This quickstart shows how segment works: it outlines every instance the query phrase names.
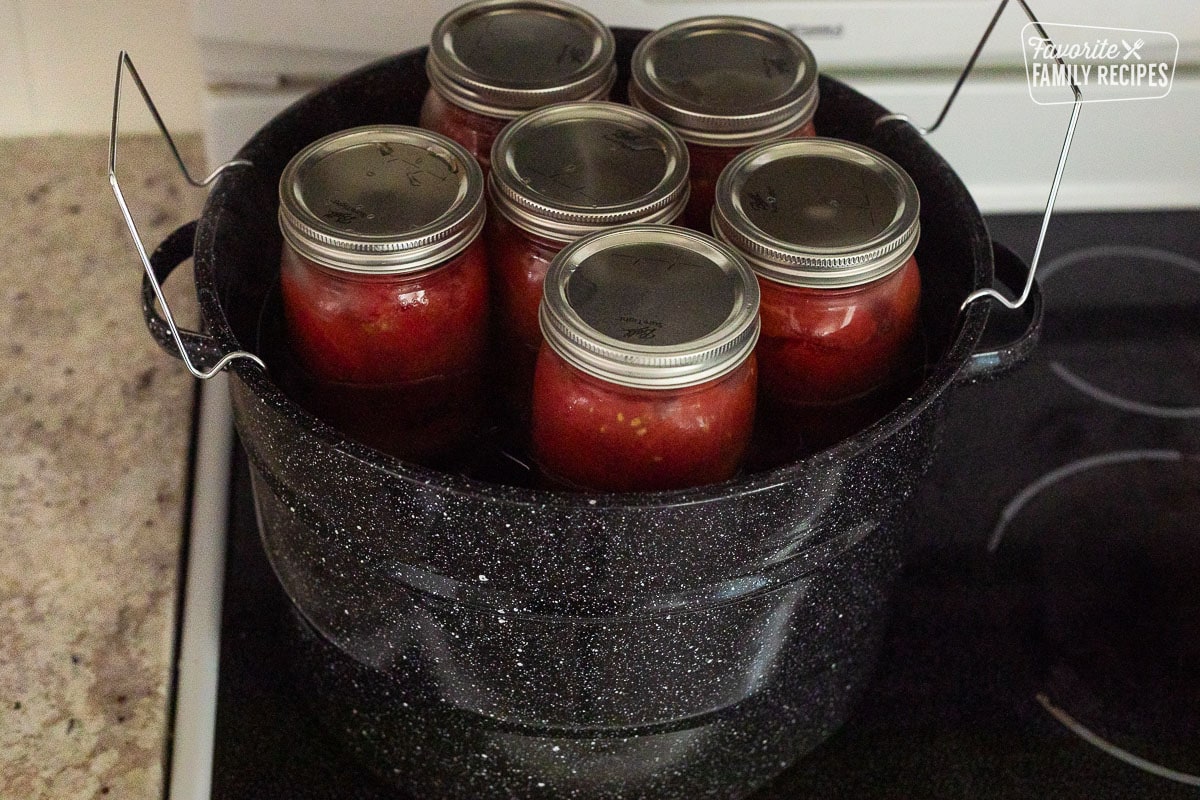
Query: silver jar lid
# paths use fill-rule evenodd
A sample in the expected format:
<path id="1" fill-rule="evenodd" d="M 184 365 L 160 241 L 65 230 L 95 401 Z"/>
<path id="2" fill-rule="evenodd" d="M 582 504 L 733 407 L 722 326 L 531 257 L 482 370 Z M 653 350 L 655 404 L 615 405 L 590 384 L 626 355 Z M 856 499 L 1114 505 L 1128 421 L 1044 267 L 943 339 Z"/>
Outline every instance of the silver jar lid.
<path id="1" fill-rule="evenodd" d="M 495 209 L 524 230 L 558 241 L 569 242 L 600 228 L 629 223 L 669 223 L 684 209 L 689 195 L 687 146 L 669 126 L 651 115 L 628 106 L 604 102 L 562 103 L 533 111 L 508 125 L 494 142 L 488 186 Z"/>
<path id="2" fill-rule="evenodd" d="M 564 360 L 590 375 L 621 386 L 652 389 L 672 389 L 696 385 L 721 376 L 739 366 L 752 351 L 759 334 L 759 288 L 753 272 L 736 252 L 710 237 L 686 229 L 668 226 L 635 225 L 608 229 L 583 237 L 560 251 L 548 270 L 538 317 L 545 340 Z"/>
<path id="3" fill-rule="evenodd" d="M 659 117 L 676 127 L 687 142 L 741 147 L 776 138 L 798 128 L 813 117 L 819 99 L 817 63 L 809 48 L 788 30 L 758 20 L 729 16 L 710 16 L 680 21 L 654 32 L 640 42 L 633 55 L 629 94 L 631 103 Z"/>
<path id="4" fill-rule="evenodd" d="M 334 133 L 307 146 L 292 158 L 280 176 L 279 224 L 284 238 L 299 255 L 332 268 L 359 273 L 394 273 L 411 272 L 435 266 L 461 251 L 475 239 L 484 222 L 483 177 L 480 166 L 461 145 L 433 132 L 399 125 L 371 125 Z"/>
<path id="5" fill-rule="evenodd" d="M 740 250 L 757 274 L 785 284 L 817 288 L 841 288 L 859 285 L 881 278 L 903 266 L 918 245 L 920 201 L 916 184 L 898 164 L 872 149 L 847 141 L 825 138 L 805 138 L 780 141 L 758 146 L 738 155 L 724 170 L 717 182 L 712 224 L 715 235 Z"/>
<path id="6" fill-rule="evenodd" d="M 431 85 L 457 105 L 488 116 L 514 119 L 525 111 L 556 102 L 605 98 L 616 78 L 614 37 L 609 29 L 594 16 L 570 4 L 553 0 L 479 0 L 464 4 L 440 18 L 433 31 L 426 68 Z"/>

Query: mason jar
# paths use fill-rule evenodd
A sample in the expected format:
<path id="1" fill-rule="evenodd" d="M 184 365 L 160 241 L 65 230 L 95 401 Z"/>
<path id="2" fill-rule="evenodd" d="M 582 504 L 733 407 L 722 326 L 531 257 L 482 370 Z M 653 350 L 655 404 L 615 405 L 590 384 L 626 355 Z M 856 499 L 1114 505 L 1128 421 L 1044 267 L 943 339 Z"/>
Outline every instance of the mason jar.
<path id="1" fill-rule="evenodd" d="M 634 223 L 670 223 L 678 217 L 688 198 L 688 155 L 683 141 L 666 124 L 642 111 L 610 102 L 556 104 L 530 113 L 509 125 L 495 141 L 488 184 L 489 212 L 486 235 L 493 290 L 495 325 L 499 349 L 507 354 L 505 376 L 511 406 L 526 414 L 535 361 L 542 338 L 537 318 L 544 278 L 552 259 L 567 244 L 587 234 L 613 226 Z"/>
<path id="2" fill-rule="evenodd" d="M 761 287 L 762 333 L 757 350 L 761 372 L 761 394 L 771 403 L 798 408 L 844 403 L 876 390 L 909 366 L 906 360 L 917 332 L 921 282 L 915 255 L 920 233 L 920 200 L 915 183 L 896 162 L 864 146 L 827 137 L 762 144 L 738 156 L 719 177 L 711 222 L 716 236 L 741 252 L 756 273 Z"/>
<path id="3" fill-rule="evenodd" d="M 751 146 L 778 139 L 816 135 L 813 120 L 819 97 L 817 63 L 810 49 L 788 30 L 759 20 L 728 16 L 710 16 L 683 20 L 660 29 L 641 40 L 632 57 L 629 96 L 631 104 L 652 113 L 672 125 L 687 143 L 691 161 L 691 198 L 682 218 L 684 225 L 707 233 L 715 185 L 721 171 L 736 155 Z"/>
<path id="4" fill-rule="evenodd" d="M 420 126 L 440 133 L 462 144 L 480 163 L 486 175 L 493 141 L 504 125 L 527 111 L 556 102 L 606 99 L 616 77 L 614 38 L 610 30 L 593 15 L 560 0 L 477 0 L 460 6 L 439 19 L 433 31 L 425 69 L 430 83 L 420 114 Z"/>
<path id="5" fill-rule="evenodd" d="M 754 421 L 757 375 L 754 347 L 759 331 L 759 289 L 753 273 L 736 252 L 711 238 L 683 228 L 633 225 L 606 230 L 584 237 L 561 251 L 548 272 L 539 314 L 544 340 L 538 361 L 532 399 L 532 455 L 542 474 L 555 486 L 603 491 L 637 491 L 678 489 L 728 480 L 738 472 L 747 453 Z"/>
<path id="6" fill-rule="evenodd" d="M 283 237 L 280 284 L 287 339 L 297 367 L 290 377 L 302 403 L 352 438 L 403 458 L 437 462 L 472 436 L 480 410 L 479 396 L 488 330 L 488 267 L 480 234 L 485 219 L 484 182 L 480 167 L 463 147 L 439 134 L 406 126 L 374 125 L 337 132 L 310 144 L 293 157 L 280 177 L 278 220 Z"/>

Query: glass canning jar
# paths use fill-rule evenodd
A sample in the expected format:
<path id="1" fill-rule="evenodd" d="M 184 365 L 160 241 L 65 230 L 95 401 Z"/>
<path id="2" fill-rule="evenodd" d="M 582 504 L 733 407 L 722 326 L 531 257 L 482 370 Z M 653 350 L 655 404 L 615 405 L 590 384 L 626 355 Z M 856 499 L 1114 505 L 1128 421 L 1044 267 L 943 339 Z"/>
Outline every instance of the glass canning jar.
<path id="1" fill-rule="evenodd" d="M 494 144 L 488 190 L 490 208 L 485 237 L 489 253 L 498 346 L 510 356 L 505 373 L 510 404 L 525 416 L 535 361 L 542 338 L 537 318 L 544 277 L 552 259 L 565 245 L 592 232 L 626 223 L 672 223 L 681 212 L 688 196 L 688 155 L 683 141 L 666 124 L 644 112 L 613 102 L 562 103 L 533 111 L 508 126 Z"/>
<path id="2" fill-rule="evenodd" d="M 544 340 L 538 362 L 533 391 L 532 452 L 535 463 L 551 483 L 572 488 L 606 491 L 676 490 L 730 479 L 740 469 L 749 445 L 755 411 L 757 371 L 753 350 L 759 333 L 758 286 L 751 270 L 736 252 L 709 237 L 682 228 L 633 225 L 601 231 L 579 240 L 561 251 L 548 272 L 539 314 Z"/>
<path id="3" fill-rule="evenodd" d="M 795 407 L 841 403 L 863 395 L 894 379 L 903 368 L 917 329 L 921 279 L 914 254 L 920 237 L 920 201 L 916 185 L 898 164 L 865 146 L 835 139 L 811 138 L 763 144 L 738 156 L 719 177 L 711 222 L 716 236 L 741 252 L 758 276 L 761 288 L 762 335 L 757 350 L 761 371 L 761 394 L 772 403 Z"/>
<path id="4" fill-rule="evenodd" d="M 485 218 L 483 177 L 478 165 L 461 146 L 436 133 L 404 126 L 374 125 L 335 133 L 306 146 L 287 164 L 280 181 L 281 291 L 287 338 L 295 364 L 289 379 L 301 402 L 350 437 L 400 457 L 437 462 L 471 437 L 479 415 L 479 395 L 488 328 L 488 268 L 480 234 Z"/>
<path id="5" fill-rule="evenodd" d="M 709 16 L 683 20 L 653 32 L 639 43 L 632 56 L 629 95 L 631 104 L 652 113 L 672 125 L 687 143 L 691 158 L 691 198 L 683 216 L 683 225 L 708 233 L 715 184 L 722 169 L 738 154 L 750 146 L 778 139 L 816 135 L 813 120 L 819 97 L 817 64 L 811 50 L 788 30 L 759 20 L 729 16 Z"/>
<path id="6" fill-rule="evenodd" d="M 426 66 L 430 84 L 420 114 L 420 125 L 460 142 L 480 163 L 486 175 L 490 167 L 489 158 L 494 139 L 509 121 L 532 109 L 557 102 L 606 99 L 615 80 L 615 41 L 610 30 L 594 16 L 572 5 L 556 0 L 477 0 L 458 7 L 441 18 L 433 30 Z"/>

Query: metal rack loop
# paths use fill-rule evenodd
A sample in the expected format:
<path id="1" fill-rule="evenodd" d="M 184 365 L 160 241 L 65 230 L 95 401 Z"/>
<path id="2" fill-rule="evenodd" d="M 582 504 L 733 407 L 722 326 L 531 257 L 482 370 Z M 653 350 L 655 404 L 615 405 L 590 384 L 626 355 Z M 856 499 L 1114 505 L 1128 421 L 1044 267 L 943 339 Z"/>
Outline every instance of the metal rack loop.
<path id="1" fill-rule="evenodd" d="M 116 175 L 117 136 L 123 72 L 127 68 L 158 128 L 168 145 L 181 173 L 192 186 L 200 188 L 208 186 L 227 169 L 240 166 L 253 166 L 249 161 L 238 159 L 223 164 L 202 180 L 195 179 L 188 170 L 174 141 L 127 52 L 120 51 L 118 58 L 109 146 L 108 169 L 109 181 L 148 278 L 180 355 L 189 373 L 200 380 L 207 380 L 221 371 L 234 360 L 247 359 L 266 371 L 266 366 L 259 357 L 250 352 L 239 350 L 224 354 L 209 370 L 201 370 L 194 364 L 156 276 Z M 202 334 L 184 330 L 190 336 L 208 339 Z"/>
<path id="2" fill-rule="evenodd" d="M 985 297 L 998 301 L 1010 309 L 1017 309 L 1024 305 L 1031 293 L 1046 234 L 1063 175 L 1083 100 L 1082 92 L 1072 76 L 1070 86 L 1074 97 L 1072 111 L 1047 200 L 1037 241 L 1023 290 L 1016 300 L 1011 300 L 994 288 L 979 289 L 968 295 L 961 305 L 961 311 L 975 301 Z M 987 27 L 955 84 L 944 106 L 933 124 L 927 128 L 916 126 L 906 114 L 886 114 L 876 119 L 875 126 L 890 121 L 899 121 L 909 123 L 923 136 L 930 134 L 941 125 L 973 68 L 1009 0 L 1001 0 Z M 1051 41 L 1049 36 L 1025 0 L 1016 0 L 1041 37 L 1047 41 Z M 1056 63 L 1065 68 L 1066 64 L 1054 49 Z"/>

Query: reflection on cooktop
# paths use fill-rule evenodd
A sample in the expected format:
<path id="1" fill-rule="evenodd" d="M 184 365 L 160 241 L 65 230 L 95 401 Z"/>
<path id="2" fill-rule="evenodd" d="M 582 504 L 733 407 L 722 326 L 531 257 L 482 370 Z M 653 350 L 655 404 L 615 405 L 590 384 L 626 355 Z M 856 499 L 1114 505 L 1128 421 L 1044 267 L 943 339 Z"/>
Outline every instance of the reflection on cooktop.
<path id="1" fill-rule="evenodd" d="M 851 719 L 838 733 L 756 796 L 756 800 L 927 798 L 1099 800 L 1196 798 L 1196 789 L 1179 780 L 1200 772 L 1200 681 L 1200 420 L 1187 409 L 1200 404 L 1200 274 L 1191 266 L 1200 254 L 1200 211 L 1056 216 L 1045 247 L 1047 326 L 1033 362 L 994 384 L 963 388 L 949 401 L 939 454 L 918 496 L 918 519 L 908 566 L 897 588 L 893 618 L 874 681 Z M 243 462 L 235 470 L 223 625 L 213 798 L 376 800 L 395 797 L 323 736 L 288 676 L 287 604 L 261 551 Z M 1023 216 L 990 218 L 991 233 L 1028 259 L 1041 220 Z"/>

